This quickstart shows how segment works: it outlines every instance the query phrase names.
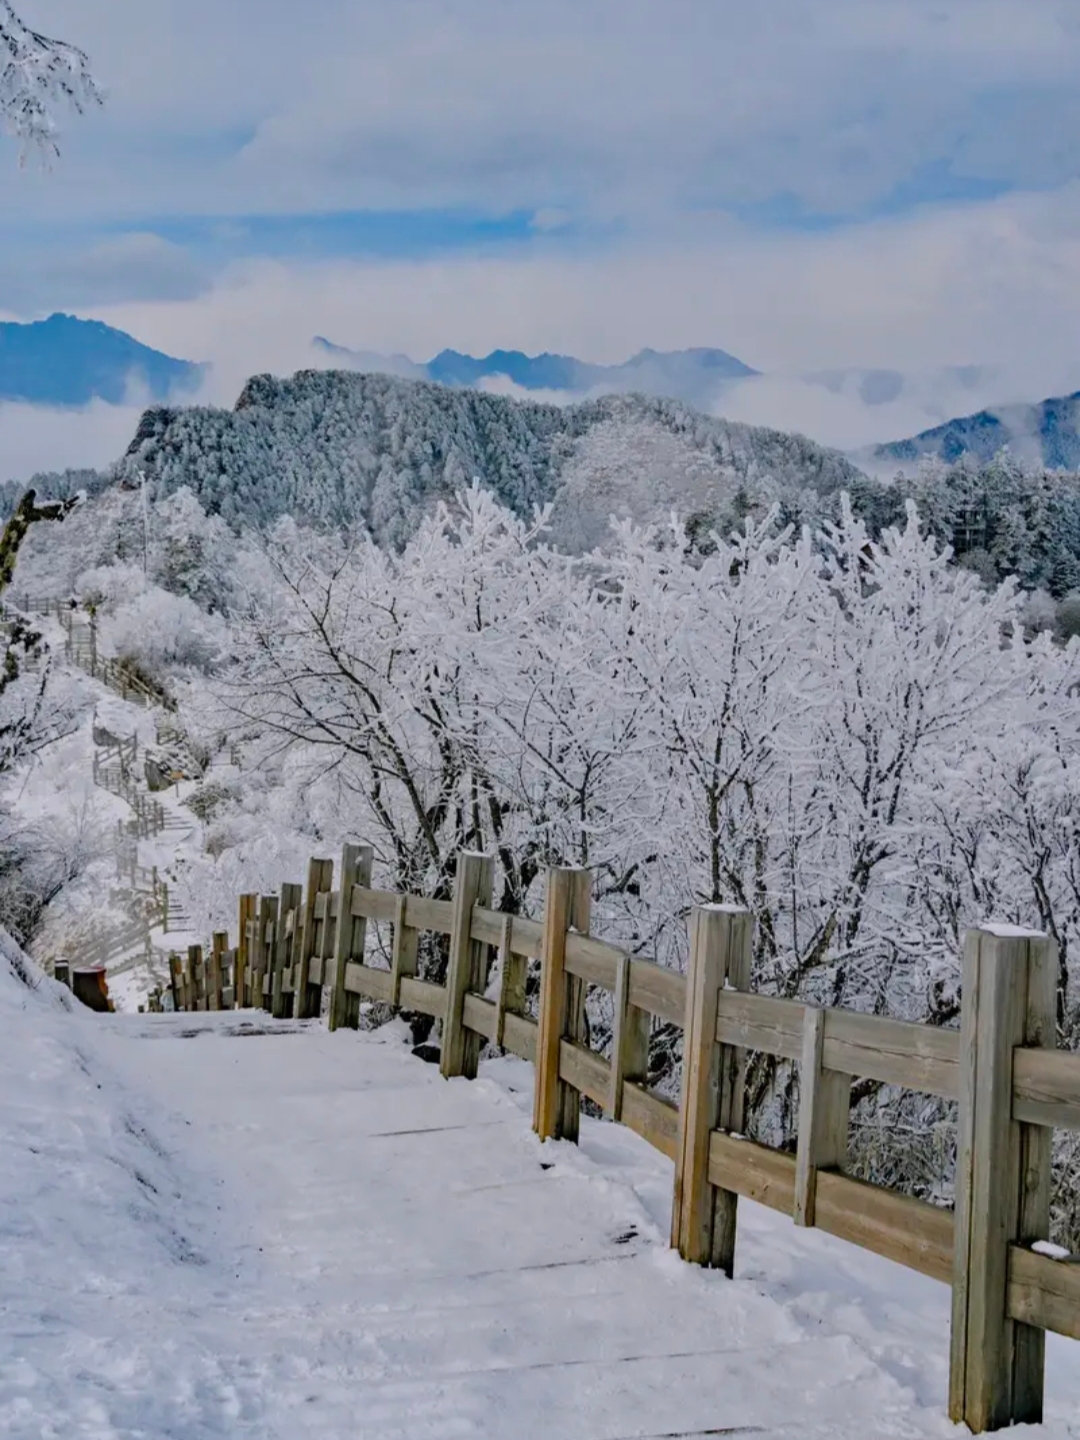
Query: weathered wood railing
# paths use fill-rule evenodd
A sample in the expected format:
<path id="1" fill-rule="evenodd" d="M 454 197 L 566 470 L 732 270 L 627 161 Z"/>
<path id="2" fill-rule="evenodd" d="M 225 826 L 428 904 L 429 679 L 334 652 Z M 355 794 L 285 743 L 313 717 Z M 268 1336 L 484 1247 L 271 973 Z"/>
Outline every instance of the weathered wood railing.
<path id="1" fill-rule="evenodd" d="M 672 972 L 588 934 L 590 883 L 587 871 L 551 870 L 543 922 L 490 909 L 494 866 L 489 856 L 460 856 L 452 900 L 435 900 L 371 888 L 371 849 L 346 845 L 335 891 L 331 860 L 312 859 L 306 885 L 286 884 L 278 896 L 241 896 L 237 946 L 218 933 L 205 960 L 199 946 L 171 962 L 173 1004 L 182 1010 L 256 1005 L 279 1017 L 316 1018 L 326 1010 L 330 1027 L 357 1026 L 362 998 L 432 1016 L 442 1024 L 441 1069 L 445 1076 L 474 1076 L 486 1041 L 535 1063 L 534 1127 L 539 1137 L 576 1140 L 583 1094 L 675 1162 L 671 1242 L 687 1260 L 733 1270 L 738 1196 L 746 1197 L 953 1286 L 949 1411 L 976 1432 L 1042 1417 L 1045 1330 L 1080 1338 L 1080 1260 L 1058 1260 L 1030 1248 L 1049 1236 L 1051 1127 L 1080 1128 L 1080 1055 L 1055 1051 L 1056 947 L 1042 933 L 990 926 L 969 933 L 964 955 L 962 1026 L 954 1031 L 751 993 L 752 919 L 745 911 L 719 905 L 693 911 L 688 974 Z M 959 1102 L 956 1212 L 845 1175 L 851 1086 L 856 1077 Z M 755 1050 L 796 1064 L 800 1073 L 798 1140 L 794 1155 L 743 1138 L 745 1068 Z M 684 1030 L 682 1094 L 678 1107 L 649 1088 L 649 1035 L 654 1018 Z M 589 985 L 612 993 L 615 1030 L 607 1058 L 586 1045 L 585 1001 Z M 446 980 L 438 985 L 418 976 L 419 936 L 425 930 L 447 937 Z M 393 927 L 389 969 L 372 966 L 364 956 L 369 920 Z M 526 1013 L 528 962 L 540 961 L 538 1017 Z M 498 987 L 488 987 L 493 955 L 497 960 Z"/>

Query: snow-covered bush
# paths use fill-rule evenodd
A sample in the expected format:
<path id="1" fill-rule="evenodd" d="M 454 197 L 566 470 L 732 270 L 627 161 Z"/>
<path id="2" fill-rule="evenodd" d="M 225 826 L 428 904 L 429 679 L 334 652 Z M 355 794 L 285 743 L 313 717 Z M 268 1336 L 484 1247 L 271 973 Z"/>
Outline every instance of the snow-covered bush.
<path id="1" fill-rule="evenodd" d="M 95 863 L 111 854 L 111 826 L 99 806 L 91 800 L 80 800 L 58 810 L 46 810 L 32 823 L 19 822 L 9 815 L 0 816 L 0 925 L 25 946 L 37 937 L 51 904 L 80 880 Z"/>
<path id="2" fill-rule="evenodd" d="M 1057 614 L 1057 606 L 1048 592 L 1042 589 L 1035 589 L 1026 594 L 1021 609 L 1021 616 L 1024 626 L 1031 631 L 1052 630 L 1056 624 Z"/>
<path id="3" fill-rule="evenodd" d="M 210 615 L 186 594 L 167 591 L 149 579 L 141 566 L 121 561 L 90 569 L 79 575 L 76 588 L 83 610 L 90 608 L 95 612 L 99 643 L 105 652 L 131 662 L 158 680 L 170 668 L 210 671 L 227 645 L 227 628 L 220 616 Z"/>
<path id="4" fill-rule="evenodd" d="M 74 591 L 83 607 L 92 606 L 96 611 L 108 613 L 143 596 L 148 588 L 148 581 L 142 566 L 123 560 L 118 560 L 113 563 L 95 566 L 82 572 L 77 578 Z"/>

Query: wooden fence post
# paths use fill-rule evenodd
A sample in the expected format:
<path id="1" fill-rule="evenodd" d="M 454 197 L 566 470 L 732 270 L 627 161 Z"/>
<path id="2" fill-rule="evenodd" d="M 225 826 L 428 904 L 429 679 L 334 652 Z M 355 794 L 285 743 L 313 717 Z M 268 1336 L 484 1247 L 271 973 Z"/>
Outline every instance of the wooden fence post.
<path id="1" fill-rule="evenodd" d="M 258 1008 L 257 983 L 257 974 L 259 950 L 258 932 L 259 926 L 259 910 L 261 906 L 261 897 L 256 894 L 252 896 L 253 906 L 247 925 L 247 962 L 245 980 L 246 1005 L 251 1008 Z"/>
<path id="2" fill-rule="evenodd" d="M 823 1065 L 825 1010 L 808 1005 L 805 1010 L 800 1076 L 798 1131 L 793 1219 L 799 1226 L 814 1226 L 816 1218 L 817 1173 L 821 1169 L 841 1169 L 847 1153 L 852 1076 L 838 1072 L 826 1070 Z"/>
<path id="3" fill-rule="evenodd" d="M 260 896 L 253 959 L 253 988 L 252 1003 L 255 1008 L 269 1010 L 271 1001 L 270 986 L 270 974 L 278 913 L 278 900 L 276 896 Z"/>
<path id="4" fill-rule="evenodd" d="M 1044 933 L 990 924 L 967 933 L 963 957 L 959 1101 L 949 1415 L 976 1433 L 1018 1423 L 1041 1423 L 1044 1373 L 1044 1331 L 1009 1319 L 1006 1312 L 1008 1245 L 1048 1238 L 1052 1131 L 1012 1119 L 1013 1048 L 1055 1045 L 1056 946 Z"/>
<path id="5" fill-rule="evenodd" d="M 458 855 L 454 891 L 446 986 L 446 1009 L 441 1038 L 440 1070 L 445 1079 L 455 1076 L 476 1077 L 483 1037 L 464 1026 L 463 1015 L 465 995 L 470 989 L 482 991 L 486 984 L 488 946 L 471 939 L 471 925 L 474 905 L 490 906 L 494 874 L 494 862 L 491 856 L 473 852 L 463 852 Z"/>
<path id="6" fill-rule="evenodd" d="M 292 968 L 299 938 L 300 908 L 302 904 L 302 888 L 299 884 L 284 883 L 281 890 L 278 913 L 279 919 L 275 939 L 271 993 L 271 1012 L 274 1018 L 286 1018 L 286 1004 L 284 987 L 285 971 Z"/>
<path id="7" fill-rule="evenodd" d="M 171 952 L 168 958 L 170 986 L 172 994 L 174 1011 L 179 1012 L 185 1008 L 183 985 L 183 974 L 181 958 L 176 952 Z"/>
<path id="8" fill-rule="evenodd" d="M 223 982 L 222 967 L 222 957 L 228 946 L 228 934 L 223 932 L 215 932 L 212 937 L 212 943 L 208 987 L 208 1009 L 218 1011 L 223 1008 L 222 1001 Z"/>
<path id="9" fill-rule="evenodd" d="M 198 945 L 188 946 L 188 971 L 189 1009 L 193 1011 L 202 1011 L 206 1009 L 205 988 L 205 979 L 203 971 L 203 960 L 202 947 Z"/>
<path id="10" fill-rule="evenodd" d="M 333 860 L 311 857 L 309 861 L 294 988 L 293 1016 L 298 1019 L 318 1018 L 321 1012 L 322 982 L 321 975 L 318 983 L 312 983 L 310 977 L 311 961 L 329 923 L 329 916 L 319 921 L 315 916 L 315 906 L 318 895 L 331 893 L 333 886 Z M 318 952 L 321 959 L 323 951 L 321 947 Z"/>
<path id="11" fill-rule="evenodd" d="M 528 961 L 526 956 L 513 953 L 513 930 L 514 916 L 505 913 L 502 918 L 499 949 L 500 983 L 497 1006 L 495 1043 L 500 1049 L 504 1047 L 506 1015 L 525 1016 L 526 1000 Z"/>
<path id="12" fill-rule="evenodd" d="M 611 1093 L 607 1109 L 608 1117 L 616 1122 L 621 1121 L 625 1080 L 644 1081 L 648 1076 L 651 1018 L 648 1013 L 631 1005 L 629 1000 L 630 956 L 624 955 L 619 962 L 614 999 L 614 1021 L 612 1043 L 611 1078 Z"/>
<path id="13" fill-rule="evenodd" d="M 720 991 L 726 988 L 749 989 L 753 947 L 753 919 L 748 911 L 731 905 L 696 906 L 692 914 L 689 966 L 687 981 L 682 1083 L 672 1217 L 672 1244 L 684 1259 L 733 1273 L 738 1197 L 711 1184 L 709 1177 L 710 1134 L 713 1130 L 742 1131 L 744 1098 L 744 1057 L 734 1046 L 717 1044 L 717 1015 Z"/>
<path id="14" fill-rule="evenodd" d="M 395 1011 L 400 1005 L 401 983 L 403 978 L 416 976 L 418 966 L 419 932 L 406 923 L 407 895 L 398 895 L 393 929 L 391 975 L 392 990 L 391 1003 Z"/>
<path id="15" fill-rule="evenodd" d="M 366 918 L 352 916 L 351 905 L 354 886 L 370 887 L 374 852 L 370 846 L 347 844 L 343 847 L 340 876 L 337 922 L 334 934 L 334 969 L 328 1021 L 329 1029 L 333 1031 L 342 1026 L 356 1029 L 359 1023 L 359 996 L 349 994 L 346 989 L 347 964 L 354 959 L 362 963 L 366 936 Z"/>
<path id="16" fill-rule="evenodd" d="M 247 1001 L 246 987 L 248 980 L 249 950 L 249 923 L 254 919 L 258 896 L 249 893 L 239 896 L 238 913 L 238 939 L 234 983 L 236 1008 L 245 1008 Z"/>
<path id="17" fill-rule="evenodd" d="M 561 1040 L 582 1038 L 585 986 L 577 977 L 567 975 L 565 967 L 566 936 L 571 929 L 588 933 L 591 907 L 591 874 L 585 869 L 552 868 L 548 871 L 543 938 L 539 1019 L 537 1038 L 533 1128 L 541 1140 L 560 1138 L 577 1141 L 581 1094 L 559 1078 Z"/>

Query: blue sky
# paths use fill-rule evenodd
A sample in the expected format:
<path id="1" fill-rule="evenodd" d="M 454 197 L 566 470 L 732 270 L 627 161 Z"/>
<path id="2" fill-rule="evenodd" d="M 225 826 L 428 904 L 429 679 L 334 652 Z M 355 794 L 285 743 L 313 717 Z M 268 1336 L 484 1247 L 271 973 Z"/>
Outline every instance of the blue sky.
<path id="1" fill-rule="evenodd" d="M 15 148 L 0 142 L 0 312 L 25 319 L 62 307 L 123 324 L 151 344 L 216 362 L 227 386 L 257 365 L 289 368 L 316 331 L 348 345 L 428 356 L 439 349 L 550 348 L 610 362 L 645 346 L 719 345 L 759 368 L 785 373 L 841 365 L 1026 364 L 1014 390 L 1065 382 L 1080 312 L 1080 9 L 1078 0 L 543 0 L 308 0 L 18 0 L 27 22 L 84 46 L 109 97 L 103 111 L 65 124 L 62 159 L 49 173 L 18 169 Z"/>

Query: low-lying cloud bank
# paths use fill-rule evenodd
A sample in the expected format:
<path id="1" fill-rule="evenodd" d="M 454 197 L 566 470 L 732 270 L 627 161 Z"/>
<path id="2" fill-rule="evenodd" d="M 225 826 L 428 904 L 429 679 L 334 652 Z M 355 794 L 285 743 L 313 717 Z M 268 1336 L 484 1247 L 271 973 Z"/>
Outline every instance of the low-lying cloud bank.
<path id="1" fill-rule="evenodd" d="M 128 446 L 135 432 L 143 405 L 134 403 L 114 407 L 99 400 L 85 407 L 62 409 L 17 403 L 0 403 L 0 481 L 26 480 L 36 472 L 60 470 L 67 468 L 99 468 L 118 458 Z"/>
<path id="2" fill-rule="evenodd" d="M 1080 248 L 1075 241 L 1080 185 L 1051 194 L 1014 196 L 979 204 L 939 208 L 826 233 L 758 235 L 733 229 L 597 248 L 563 247 L 544 241 L 509 250 L 414 259 L 252 260 L 227 267 L 204 294 L 96 306 L 91 314 L 168 353 L 213 362 L 199 401 L 230 406 L 251 374 L 328 367 L 334 360 L 311 347 L 316 333 L 352 348 L 425 360 L 447 345 L 481 356 L 499 347 L 555 351 L 602 363 L 618 363 L 645 346 L 663 350 L 718 345 L 766 374 L 726 388 L 712 408 L 728 417 L 795 430 L 844 449 L 895 439 L 980 408 L 1066 393 L 1080 384 L 1073 338 L 1080 328 Z M 62 463 L 96 464 L 119 455 L 134 431 L 134 414 L 25 415 L 15 406 L 0 408 L 0 477 Z"/>

